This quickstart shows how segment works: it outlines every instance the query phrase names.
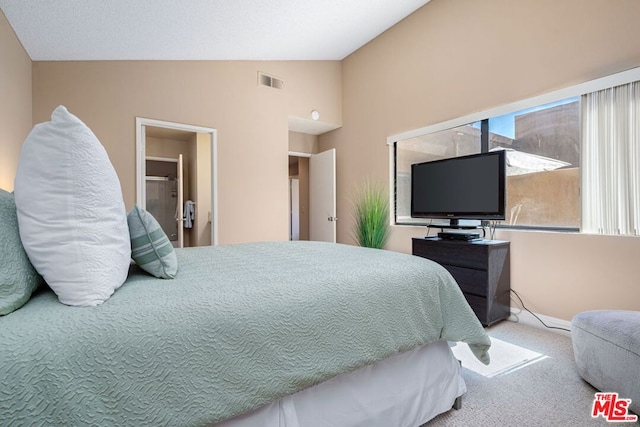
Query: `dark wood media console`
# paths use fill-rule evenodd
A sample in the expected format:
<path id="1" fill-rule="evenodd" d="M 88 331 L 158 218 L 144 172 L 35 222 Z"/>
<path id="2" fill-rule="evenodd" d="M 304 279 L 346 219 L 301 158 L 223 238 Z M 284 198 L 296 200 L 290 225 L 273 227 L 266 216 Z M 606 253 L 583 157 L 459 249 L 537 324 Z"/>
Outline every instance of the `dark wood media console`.
<path id="1" fill-rule="evenodd" d="M 483 326 L 488 326 L 496 322 L 507 318 L 510 314 L 510 243 L 506 241 L 487 240 L 465 241 L 444 240 L 437 238 L 429 237 L 425 238 L 413 238 L 412 247 L 413 255 L 433 260 L 444 266 L 456 280 L 469 304 L 472 308 Z"/>

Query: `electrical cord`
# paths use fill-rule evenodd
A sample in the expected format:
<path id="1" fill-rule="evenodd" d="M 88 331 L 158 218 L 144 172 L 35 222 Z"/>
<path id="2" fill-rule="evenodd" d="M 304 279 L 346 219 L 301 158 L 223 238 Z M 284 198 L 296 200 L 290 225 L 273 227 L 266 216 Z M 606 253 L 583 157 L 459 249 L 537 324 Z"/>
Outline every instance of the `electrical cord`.
<path id="1" fill-rule="evenodd" d="M 494 240 L 495 236 L 496 226 L 497 228 L 498 221 L 492 221 L 489 223 L 489 227 L 491 238 L 491 240 Z"/>
<path id="2" fill-rule="evenodd" d="M 536 318 L 541 324 L 547 328 L 552 329 L 556 329 L 571 332 L 571 330 L 566 328 L 560 327 L 550 326 L 546 324 L 546 323 L 530 310 L 525 306 L 522 300 L 518 294 L 512 289 L 509 290 L 516 296 L 520 303 L 523 309 Z"/>
<path id="3" fill-rule="evenodd" d="M 432 218 L 429 222 L 426 227 L 427 227 L 427 232 L 426 236 L 427 238 L 430 237 L 430 232 L 433 219 L 432 221 Z"/>

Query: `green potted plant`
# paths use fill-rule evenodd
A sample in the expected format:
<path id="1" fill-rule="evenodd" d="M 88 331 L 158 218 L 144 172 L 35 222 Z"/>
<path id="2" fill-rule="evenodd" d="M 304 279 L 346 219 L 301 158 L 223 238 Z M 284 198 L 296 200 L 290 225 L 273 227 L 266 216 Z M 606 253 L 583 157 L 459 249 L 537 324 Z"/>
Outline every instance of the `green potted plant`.
<path id="1" fill-rule="evenodd" d="M 353 232 L 354 238 L 359 245 L 364 247 L 379 248 L 383 248 L 389 237 L 391 229 L 389 222 L 389 210 L 388 195 L 382 186 L 373 183 L 367 179 L 363 185 L 359 187 L 354 197 L 355 221 Z"/>

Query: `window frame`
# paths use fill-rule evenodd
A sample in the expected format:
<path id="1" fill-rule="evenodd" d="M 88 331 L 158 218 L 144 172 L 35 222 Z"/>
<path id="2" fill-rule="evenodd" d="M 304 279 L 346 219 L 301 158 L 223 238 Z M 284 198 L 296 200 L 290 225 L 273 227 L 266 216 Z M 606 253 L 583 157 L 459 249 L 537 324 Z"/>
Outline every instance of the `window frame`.
<path id="1" fill-rule="evenodd" d="M 438 132 L 476 122 L 481 122 L 481 126 L 486 126 L 481 134 L 481 152 L 488 150 L 488 118 L 500 116 L 546 104 L 584 95 L 585 94 L 640 80 L 640 66 L 628 70 L 536 96 L 457 118 L 401 133 L 387 137 L 387 144 L 389 151 L 389 197 L 390 215 L 389 219 L 392 226 L 424 226 L 429 224 L 429 220 L 409 224 L 396 222 L 396 168 L 397 142 L 401 140 L 418 137 L 427 134 Z M 537 231 L 582 232 L 582 224 L 578 227 L 560 227 L 498 224 L 496 228 Z M 580 210 L 583 205 L 580 201 Z"/>

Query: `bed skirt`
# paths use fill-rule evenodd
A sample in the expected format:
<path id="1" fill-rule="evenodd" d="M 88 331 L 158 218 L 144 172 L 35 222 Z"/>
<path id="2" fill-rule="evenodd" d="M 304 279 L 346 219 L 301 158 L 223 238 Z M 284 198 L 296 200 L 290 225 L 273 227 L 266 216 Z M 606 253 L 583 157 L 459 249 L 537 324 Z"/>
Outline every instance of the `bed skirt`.
<path id="1" fill-rule="evenodd" d="M 459 363 L 452 353 L 447 342 L 440 340 L 392 357 L 349 373 L 341 375 L 297 393 L 282 398 L 251 412 L 217 424 L 218 427 L 324 427 L 328 426 L 345 427 L 365 426 L 370 427 L 416 427 L 451 409 L 456 398 L 466 392 L 466 386 L 461 376 Z"/>

